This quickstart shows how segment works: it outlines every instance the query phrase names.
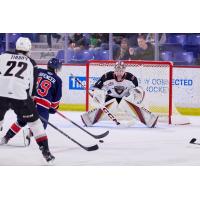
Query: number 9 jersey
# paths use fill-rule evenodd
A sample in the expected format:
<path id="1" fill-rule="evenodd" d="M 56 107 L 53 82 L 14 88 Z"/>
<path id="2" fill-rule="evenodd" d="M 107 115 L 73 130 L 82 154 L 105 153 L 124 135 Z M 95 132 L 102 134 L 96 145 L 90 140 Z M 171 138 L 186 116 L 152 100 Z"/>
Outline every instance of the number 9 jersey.
<path id="1" fill-rule="evenodd" d="M 34 60 L 23 54 L 12 53 L 10 52 L 5 52 L 4 54 L 0 55 L 0 96 L 14 99 L 23 100 L 27 99 L 32 94 L 34 86 L 34 72 L 36 64 Z"/>

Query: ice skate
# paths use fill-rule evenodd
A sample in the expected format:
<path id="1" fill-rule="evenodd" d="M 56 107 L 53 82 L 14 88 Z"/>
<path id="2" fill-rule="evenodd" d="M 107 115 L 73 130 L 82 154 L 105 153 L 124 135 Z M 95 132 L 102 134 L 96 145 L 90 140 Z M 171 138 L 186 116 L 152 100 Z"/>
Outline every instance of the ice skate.
<path id="1" fill-rule="evenodd" d="M 51 162 L 55 160 L 55 157 L 51 154 L 49 150 L 42 146 L 41 148 L 40 146 L 40 150 L 42 151 L 43 156 L 47 162 Z"/>
<path id="2" fill-rule="evenodd" d="M 3 137 L 2 137 L 0 141 L 0 145 L 3 145 L 8 143 L 9 139 L 5 138 L 7 137 L 5 136 Z"/>

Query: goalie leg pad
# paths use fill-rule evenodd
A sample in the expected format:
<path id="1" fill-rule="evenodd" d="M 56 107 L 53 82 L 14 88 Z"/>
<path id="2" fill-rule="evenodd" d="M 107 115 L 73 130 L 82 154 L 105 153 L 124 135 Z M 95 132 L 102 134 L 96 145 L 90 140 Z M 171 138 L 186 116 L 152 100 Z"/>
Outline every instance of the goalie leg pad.
<path id="1" fill-rule="evenodd" d="M 84 114 L 81 115 L 81 118 L 85 126 L 91 126 L 99 121 L 100 121 L 104 118 L 108 117 L 103 111 L 103 110 L 99 108 L 95 108 L 95 109 L 89 111 L 84 113 Z M 116 107 L 116 103 L 118 105 L 117 101 L 115 100 L 117 99 L 111 99 L 110 101 L 106 102 L 106 105 L 104 106 L 110 110 L 114 107 Z"/>
<path id="2" fill-rule="evenodd" d="M 96 88 L 93 92 L 92 105 L 93 107 L 98 108 L 102 107 L 105 103 L 105 90 L 98 89 Z"/>
<path id="3" fill-rule="evenodd" d="M 97 108 L 94 109 L 85 113 L 81 115 L 82 123 L 83 121 L 84 125 L 88 127 L 88 126 L 92 126 L 94 124 L 98 121 L 99 121 L 101 114 L 102 116 L 103 111 L 101 109 Z"/>
<path id="4" fill-rule="evenodd" d="M 132 117 L 137 119 L 148 127 L 151 128 L 155 127 L 155 124 L 156 126 L 158 120 L 158 116 L 152 113 L 146 109 L 142 107 L 140 107 L 128 101 L 123 99 L 120 104 L 123 106 L 127 113 L 128 112 Z"/>

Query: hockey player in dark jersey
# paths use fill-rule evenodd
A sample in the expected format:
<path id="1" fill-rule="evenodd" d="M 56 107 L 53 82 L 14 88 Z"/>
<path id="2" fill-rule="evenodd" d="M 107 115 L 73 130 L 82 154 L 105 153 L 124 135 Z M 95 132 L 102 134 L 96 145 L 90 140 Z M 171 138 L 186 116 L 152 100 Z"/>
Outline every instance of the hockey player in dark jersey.
<path id="1" fill-rule="evenodd" d="M 27 56 L 31 48 L 31 41 L 27 38 L 20 37 L 16 43 L 16 49 L 15 53 L 7 52 L 1 55 L 0 56 L 0 118 L 0 127 L 2 127 L 4 117 L 6 112 L 10 109 L 14 110 L 14 111 L 19 119 L 28 124 L 43 155 L 47 162 L 54 160 L 55 158 L 50 152 L 48 144 L 48 138 L 43 127 L 36 108 L 34 103 L 31 97 L 35 90 L 36 80 L 34 76 L 36 67 L 36 62 Z M 8 131 L 8 132 L 0 141 L 1 145 L 5 144 L 16 134 L 13 132 Z M 16 133 L 21 126 L 17 124 L 13 125 L 13 129 Z"/>
<path id="2" fill-rule="evenodd" d="M 59 107 L 59 103 L 62 96 L 62 81 L 58 75 L 56 73 L 61 69 L 62 65 L 61 61 L 55 58 L 53 58 L 49 60 L 47 65 L 47 69 L 38 69 L 37 72 L 38 75 L 37 80 L 37 86 L 36 91 L 34 95 L 34 100 L 36 104 L 37 110 L 39 114 L 39 116 L 43 117 L 46 121 L 42 121 L 44 129 L 46 129 L 48 120 L 49 120 L 49 114 L 54 114 L 58 108 Z M 22 127 L 26 126 L 27 123 L 22 119 L 18 118 L 16 123 L 13 124 L 7 133 L 5 137 L 7 137 L 10 135 L 15 136 L 20 131 Z M 32 133 L 30 129 L 26 129 L 25 131 L 26 133 L 27 145 L 31 144 L 30 143 L 30 138 L 32 137 Z"/>
<path id="3" fill-rule="evenodd" d="M 37 108 L 39 115 L 46 119 L 47 122 L 49 118 L 49 114 L 54 114 L 58 108 L 59 107 L 59 103 L 62 96 L 62 82 L 61 78 L 57 75 L 57 72 L 61 69 L 62 65 L 62 63 L 59 59 L 55 58 L 53 58 L 48 61 L 47 68 L 47 70 L 43 69 L 38 69 L 38 78 L 37 82 L 38 84 L 35 96 L 34 97 L 34 101 L 36 102 Z M 46 130 L 47 124 L 48 123 L 43 121 L 44 127 Z"/>
<path id="4" fill-rule="evenodd" d="M 143 123 L 148 127 L 154 127 L 157 122 L 158 118 L 159 117 L 145 109 L 140 107 L 140 105 L 144 98 L 145 93 L 143 89 L 138 85 L 138 79 L 132 74 L 126 71 L 126 67 L 124 61 L 117 61 L 114 67 L 114 71 L 110 71 L 105 74 L 94 84 L 93 100 L 93 104 L 92 106 L 96 108 L 81 115 L 81 117 L 83 122 L 86 126 L 90 126 L 101 120 L 106 115 L 102 111 L 101 107 L 105 106 L 114 113 L 119 109 L 123 110 L 126 113 L 130 115 Z"/>

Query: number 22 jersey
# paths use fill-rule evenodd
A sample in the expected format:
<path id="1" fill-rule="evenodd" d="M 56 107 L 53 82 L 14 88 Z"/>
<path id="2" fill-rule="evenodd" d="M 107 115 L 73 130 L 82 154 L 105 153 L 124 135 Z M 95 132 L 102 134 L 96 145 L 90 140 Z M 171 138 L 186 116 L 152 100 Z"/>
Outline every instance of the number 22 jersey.
<path id="1" fill-rule="evenodd" d="M 27 99 L 29 94 L 31 97 L 34 87 L 34 72 L 36 64 L 34 60 L 23 54 L 19 53 L 18 53 L 7 52 L 1 55 L 0 56 L 0 96 L 2 97 L 6 97 L 19 100 L 23 100 Z"/>

